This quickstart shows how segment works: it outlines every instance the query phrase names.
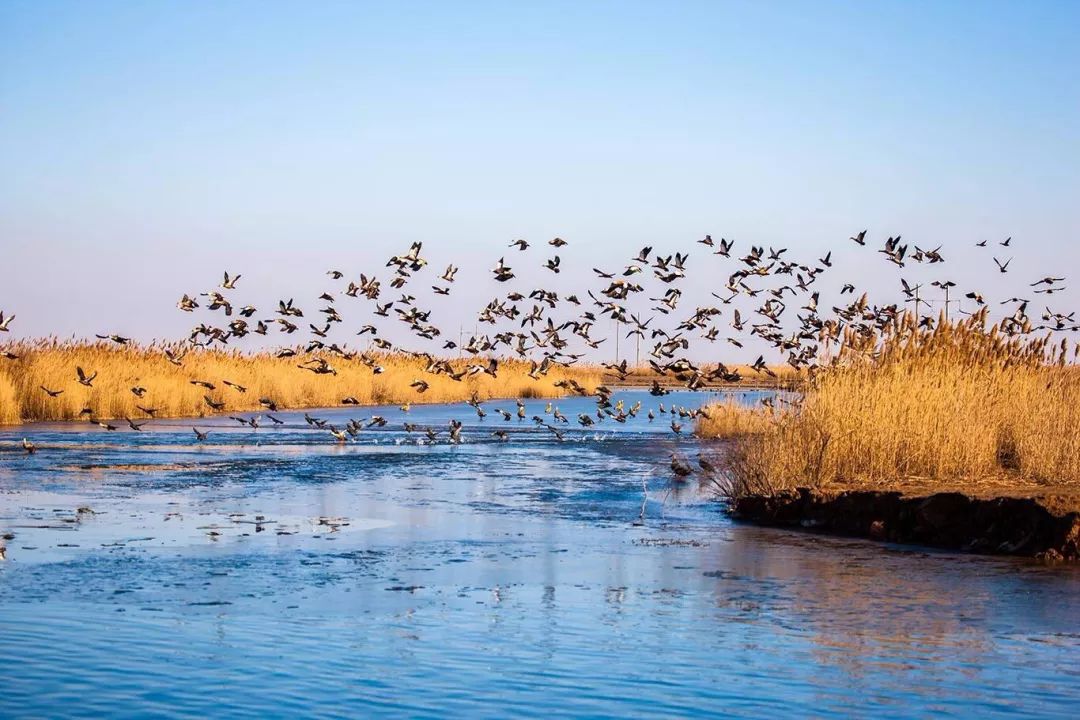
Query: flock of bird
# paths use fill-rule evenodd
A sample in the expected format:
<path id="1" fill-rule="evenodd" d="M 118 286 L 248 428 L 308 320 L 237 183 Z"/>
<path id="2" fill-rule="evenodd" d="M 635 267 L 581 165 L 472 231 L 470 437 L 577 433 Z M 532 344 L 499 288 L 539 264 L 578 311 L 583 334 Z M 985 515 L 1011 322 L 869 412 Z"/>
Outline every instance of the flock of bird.
<path id="1" fill-rule="evenodd" d="M 501 357 L 517 357 L 529 363 L 529 376 L 537 380 L 555 368 L 576 365 L 609 340 L 597 328 L 615 321 L 615 333 L 645 343 L 652 377 L 649 394 L 661 399 L 675 383 L 694 390 L 740 382 L 745 372 L 771 378 L 776 376 L 762 353 L 745 371 L 718 361 L 711 366 L 691 360 L 691 343 L 723 341 L 741 349 L 749 336 L 765 343 L 795 370 L 812 371 L 823 360 L 823 349 L 839 342 L 845 329 L 862 336 L 878 333 L 895 321 L 910 302 L 922 328 L 932 328 L 939 321 L 925 297 L 924 286 L 900 277 L 901 303 L 875 305 L 851 283 L 844 282 L 828 317 L 822 311 L 820 281 L 833 266 L 833 250 L 811 261 L 790 259 L 788 249 L 751 246 L 740 256 L 733 240 L 706 235 L 696 243 L 717 263 L 705 271 L 715 274 L 720 262 L 732 264 L 710 304 L 680 311 L 691 253 L 661 254 L 648 245 L 618 267 L 591 269 L 597 284 L 581 295 L 537 287 L 526 291 L 515 286 L 516 267 L 528 261 L 531 242 L 516 239 L 489 271 L 499 293 L 476 314 L 478 323 L 492 328 L 459 343 L 445 337 L 418 296 L 431 289 L 432 298 L 451 295 L 459 268 L 453 264 L 435 276 L 419 242 L 385 262 L 386 278 L 361 273 L 355 280 L 336 268 L 326 272 L 334 286 L 317 296 L 318 308 L 304 310 L 292 298 L 279 300 L 271 314 L 233 298 L 242 275 L 225 272 L 221 284 L 208 292 L 184 294 L 176 306 L 184 312 L 206 311 L 221 321 L 197 323 L 186 340 L 191 347 L 224 346 L 252 335 L 307 335 L 306 343 L 278 350 L 277 356 L 296 358 L 297 371 L 336 376 L 335 362 L 359 360 L 375 374 L 384 372 L 379 359 L 391 352 L 421 358 L 425 375 L 442 375 L 459 382 L 476 375 L 498 376 Z M 1012 335 L 1080 329 L 1074 312 L 1052 311 L 1048 305 L 1038 321 L 1027 315 L 1032 299 L 1013 297 L 1000 304 L 1013 306 L 1001 322 L 1002 331 Z M 640 402 L 626 408 L 604 384 L 590 391 L 569 377 L 554 384 L 570 394 L 595 397 L 595 412 L 578 414 L 576 422 L 585 429 L 606 421 L 625 422 L 643 410 Z M 945 262 L 941 247 L 925 248 L 889 236 L 876 252 L 899 270 L 914 265 L 936 266 Z M 370 304 L 370 320 L 353 327 L 368 349 L 354 350 L 329 338 L 349 315 L 338 299 Z M 305 413 L 306 425 L 329 433 L 337 442 L 347 442 L 364 430 L 388 425 L 386 417 L 349 421 L 342 429 Z M 413 351 L 390 341 L 375 323 L 395 319 L 419 342 L 438 345 L 430 350 Z M 549 404 L 546 414 L 532 416 L 531 421 L 561 441 L 572 421 Z M 665 407 L 662 401 L 645 415 L 668 414 L 673 433 L 708 410 Z M 557 237 L 546 243 L 552 250 L 536 265 L 556 276 L 563 272 L 566 241 Z M 1029 284 L 1032 294 L 1049 296 L 1064 290 L 1064 277 L 1049 275 Z M 426 442 L 438 442 L 441 430 L 404 421 L 403 428 Z M 613 378 L 625 381 L 635 369 L 625 360 L 601 363 Z M 218 382 L 244 394 L 248 389 L 225 379 L 191 378 L 191 383 L 213 392 Z M 125 418 L 128 429 L 138 431 L 156 415 L 153 407 L 137 405 L 147 418 Z M 98 372 L 74 367 L 73 382 L 91 388 Z M 282 425 L 273 397 L 259 398 L 269 422 Z M 445 429 L 450 443 L 461 443 L 463 423 L 455 419 Z M 495 407 L 505 421 L 527 419 L 520 399 L 514 412 Z M 82 414 L 109 432 L 118 428 L 86 407 Z M 928 284 L 948 296 L 958 283 L 943 277 Z M 185 351 L 163 349 L 170 363 L 183 368 Z M 467 403 L 482 421 L 488 413 L 475 393 Z M 116 334 L 101 334 L 98 339 L 126 346 L 132 339 Z M 430 384 L 420 376 L 410 384 L 420 400 Z M 973 290 L 963 296 L 982 309 L 987 303 L 982 294 Z M 242 425 L 258 429 L 261 416 L 231 418 Z M 688 463 L 673 457 L 672 468 L 677 476 L 687 475 Z M 868 246 L 866 229 L 849 238 L 856 248 Z M 1007 273 L 1013 258 L 991 258 L 1000 273 Z M 7 332 L 16 316 L 0 314 L 0 332 Z M 205 394 L 206 408 L 217 413 L 224 405 Z M 732 307 L 726 326 L 719 320 L 736 300 L 752 307 Z M 208 433 L 193 427 L 195 441 L 206 441 Z M 136 385 L 130 391 L 141 399 L 148 389 Z M 53 399 L 65 390 L 42 387 Z M 504 429 L 492 434 L 501 441 L 510 437 Z M 342 405 L 358 405 L 356 398 L 344 397 Z M 28 439 L 23 442 L 28 453 L 36 449 Z M 1011 237 L 996 244 L 1010 249 Z M 456 352 L 466 360 L 447 359 Z"/>

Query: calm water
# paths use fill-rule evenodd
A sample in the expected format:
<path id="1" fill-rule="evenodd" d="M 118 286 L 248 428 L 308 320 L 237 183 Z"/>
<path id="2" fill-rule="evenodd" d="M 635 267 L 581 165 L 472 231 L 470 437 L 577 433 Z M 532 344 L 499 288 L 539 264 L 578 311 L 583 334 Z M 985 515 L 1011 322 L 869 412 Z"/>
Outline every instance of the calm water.
<path id="1" fill-rule="evenodd" d="M 42 425 L 0 431 L 0 530 L 15 533 L 0 569 L 0 716 L 285 715 L 506 716 L 860 715 L 1071 716 L 1080 700 L 1080 573 L 1009 560 L 960 556 L 734 525 L 696 483 L 672 488 L 667 464 L 672 451 L 696 458 L 696 441 L 673 436 L 666 415 L 583 430 L 573 421 L 591 400 L 558 401 L 571 420 L 563 443 L 528 421 L 506 423 L 492 411 L 482 424 L 466 406 L 413 407 L 409 420 L 442 428 L 439 445 L 419 445 L 402 431 L 397 408 L 313 411 L 335 422 L 384 414 L 392 424 L 343 446 L 306 426 L 302 413 L 282 413 L 286 426 L 252 431 L 224 418 L 198 423 L 211 437 L 197 446 L 188 422 L 160 422 L 144 433 Z M 463 445 L 444 444 L 450 417 L 466 420 Z M 32 457 L 14 449 L 25 434 L 43 448 Z M 617 398 L 655 408 L 655 398 L 628 391 Z M 702 397 L 683 394 L 663 400 L 696 407 Z M 529 401 L 527 415 L 542 414 L 547 401 Z M 513 430 L 508 443 L 496 442 L 492 429 Z M 514 411 L 513 401 L 485 405 Z"/>

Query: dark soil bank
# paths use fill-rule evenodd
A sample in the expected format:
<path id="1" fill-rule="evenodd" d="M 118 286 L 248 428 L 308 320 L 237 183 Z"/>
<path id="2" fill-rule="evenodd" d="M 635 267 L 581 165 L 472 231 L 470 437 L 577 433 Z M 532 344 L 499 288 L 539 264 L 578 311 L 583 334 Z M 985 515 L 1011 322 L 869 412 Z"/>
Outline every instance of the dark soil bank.
<path id="1" fill-rule="evenodd" d="M 797 527 L 899 543 L 910 543 L 980 553 L 1028 556 L 1047 561 L 1077 560 L 1080 556 L 1080 509 L 1055 498 L 979 498 L 955 492 L 908 496 L 900 492 L 869 490 L 832 491 L 800 488 L 767 495 L 750 495 L 731 501 L 731 512 L 735 518 L 770 526 Z"/>

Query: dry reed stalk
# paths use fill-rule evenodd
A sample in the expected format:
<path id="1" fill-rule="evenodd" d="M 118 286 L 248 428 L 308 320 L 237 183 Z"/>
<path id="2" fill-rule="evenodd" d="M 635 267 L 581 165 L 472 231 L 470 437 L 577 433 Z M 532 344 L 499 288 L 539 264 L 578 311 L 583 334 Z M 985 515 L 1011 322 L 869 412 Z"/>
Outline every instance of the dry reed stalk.
<path id="1" fill-rule="evenodd" d="M 723 402 L 710 405 L 705 409 L 706 415 L 701 416 L 696 420 L 695 431 L 700 437 L 731 439 L 768 432 L 776 422 L 775 412 L 771 408 L 759 407 L 751 408 L 737 404 L 732 398 Z"/>
<path id="2" fill-rule="evenodd" d="M 801 372 L 787 364 L 767 366 L 772 375 L 766 372 L 754 370 L 750 364 L 735 364 L 726 366 L 733 372 L 737 372 L 742 378 L 737 382 L 722 382 L 723 387 L 743 387 L 789 389 L 798 386 L 805 378 L 805 372 Z M 649 385 L 655 380 L 659 380 L 661 384 L 669 384 L 675 386 L 685 384 L 672 374 L 660 376 L 649 364 L 627 367 L 625 378 L 605 368 L 600 368 L 605 382 L 615 385 Z"/>
<path id="3" fill-rule="evenodd" d="M 730 490 L 736 494 L 833 483 L 888 482 L 901 484 L 906 477 L 975 481 L 1002 473 L 1034 482 L 1080 483 L 1080 369 L 1066 362 L 1066 345 L 1052 346 L 1049 338 L 1010 338 L 997 326 L 987 329 L 985 312 L 952 324 L 941 318 L 933 331 L 921 330 L 912 316 L 904 316 L 875 336 L 846 335 L 835 360 L 817 373 L 797 408 L 780 413 L 766 431 L 742 438 L 735 449 L 730 469 Z M 700 429 L 712 435 L 705 422 Z M 735 428 L 739 421 L 727 420 Z"/>
<path id="4" fill-rule="evenodd" d="M 496 378 L 481 373 L 459 381 L 425 372 L 426 360 L 401 354 L 379 354 L 375 358 L 384 371 L 377 375 L 360 360 L 325 355 L 337 373 L 320 375 L 296 367 L 309 356 L 278 358 L 274 354 L 204 349 L 189 351 L 178 368 L 165 357 L 163 345 L 129 346 L 50 339 L 12 343 L 6 347 L 20 359 L 0 361 L 0 423 L 77 419 L 83 407 L 90 407 L 98 418 L 147 417 L 136 406 L 156 408 L 158 417 L 182 417 L 212 414 L 203 396 L 225 403 L 222 413 L 260 410 L 259 398 L 270 397 L 280 408 L 305 408 L 337 406 L 348 396 L 363 404 L 462 402 L 475 394 L 482 400 L 497 397 L 560 397 L 568 392 L 555 384 L 563 379 L 574 379 L 591 392 L 601 379 L 597 369 L 589 367 L 557 367 L 535 380 L 528 375 L 530 364 L 514 360 L 501 360 Z M 76 383 L 76 366 L 99 374 L 90 388 Z M 425 393 L 419 393 L 409 385 L 420 378 L 430 384 Z M 191 384 L 191 379 L 212 382 L 214 390 Z M 245 393 L 224 384 L 225 379 L 247 388 Z M 40 386 L 64 392 L 51 398 Z M 147 388 L 141 399 L 131 392 L 134 387 Z M 464 369 L 465 361 L 454 361 L 455 369 Z"/>

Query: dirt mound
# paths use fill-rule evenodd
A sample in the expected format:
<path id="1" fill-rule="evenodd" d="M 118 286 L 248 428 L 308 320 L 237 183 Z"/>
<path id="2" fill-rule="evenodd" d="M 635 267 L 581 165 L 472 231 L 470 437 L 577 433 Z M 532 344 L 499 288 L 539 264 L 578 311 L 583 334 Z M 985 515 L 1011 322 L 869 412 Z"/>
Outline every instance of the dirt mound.
<path id="1" fill-rule="evenodd" d="M 896 491 L 866 490 L 833 491 L 799 488 L 768 495 L 751 495 L 732 500 L 731 511 L 735 518 L 766 525 L 802 528 L 900 543 L 910 543 L 987 554 L 1004 554 L 1034 557 L 1048 561 L 1080 560 L 1080 509 L 1075 498 L 1048 497 L 978 497 L 958 492 L 942 492 L 925 495 L 911 495 Z"/>

